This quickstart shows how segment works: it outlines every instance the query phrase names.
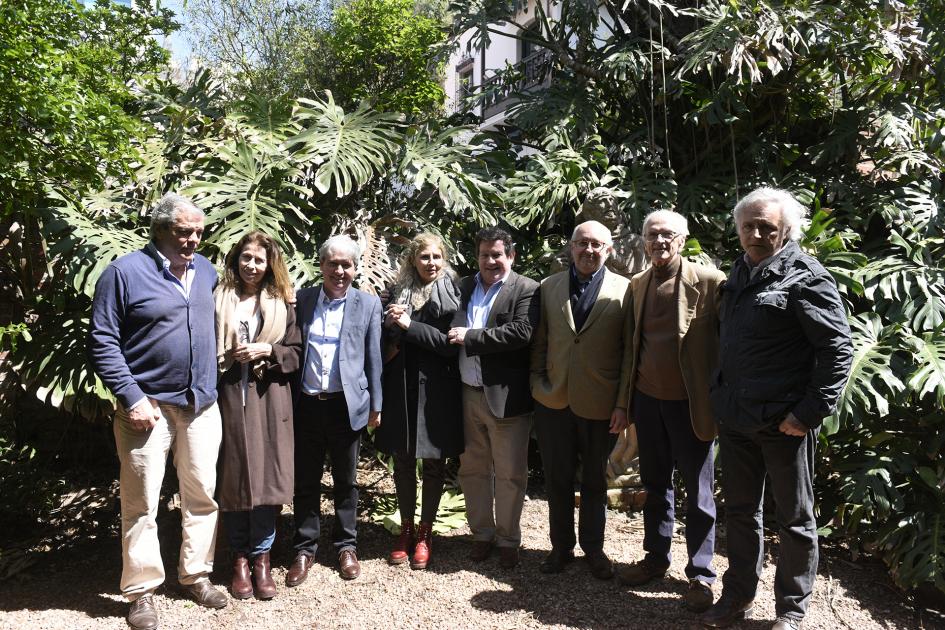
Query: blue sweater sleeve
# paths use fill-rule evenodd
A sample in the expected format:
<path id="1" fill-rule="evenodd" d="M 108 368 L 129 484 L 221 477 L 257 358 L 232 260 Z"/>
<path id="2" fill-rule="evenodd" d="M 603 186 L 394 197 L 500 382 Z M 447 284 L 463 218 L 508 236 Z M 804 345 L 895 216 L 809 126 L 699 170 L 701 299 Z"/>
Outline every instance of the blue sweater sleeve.
<path id="1" fill-rule="evenodd" d="M 93 300 L 88 347 L 89 358 L 94 370 L 106 386 L 126 409 L 146 396 L 134 379 L 121 350 L 121 324 L 125 314 L 126 297 L 126 285 L 121 273 L 114 265 L 109 265 L 102 274 L 97 282 Z"/>

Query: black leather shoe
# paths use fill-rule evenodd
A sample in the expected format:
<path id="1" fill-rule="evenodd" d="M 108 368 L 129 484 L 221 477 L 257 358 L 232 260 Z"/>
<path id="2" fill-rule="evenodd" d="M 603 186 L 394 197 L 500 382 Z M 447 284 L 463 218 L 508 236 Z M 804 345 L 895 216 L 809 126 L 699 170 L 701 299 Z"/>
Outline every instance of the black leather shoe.
<path id="1" fill-rule="evenodd" d="M 215 588 L 208 580 L 205 579 L 189 585 L 184 585 L 184 589 L 187 593 L 195 602 L 204 607 L 217 609 L 226 607 L 228 603 L 228 599 L 225 593 Z"/>
<path id="2" fill-rule="evenodd" d="M 289 569 L 286 575 L 286 585 L 289 587 L 295 587 L 304 582 L 311 567 L 314 563 L 314 557 L 304 553 L 299 553 L 296 557 Z"/>
<path id="3" fill-rule="evenodd" d="M 539 567 L 540 572 L 548 574 L 553 574 L 562 572 L 566 564 L 570 563 L 574 558 L 573 551 L 557 548 L 553 548 L 543 560 Z"/>
<path id="4" fill-rule="evenodd" d="M 594 551 L 585 555 L 585 559 L 590 567 L 591 573 L 595 578 L 602 580 L 607 580 L 613 578 L 613 567 L 611 562 L 603 551 Z"/>
<path id="5" fill-rule="evenodd" d="M 346 548 L 341 551 L 339 555 L 339 573 L 342 578 L 348 580 L 356 579 L 360 574 L 361 568 L 354 549 L 350 548 Z"/>
<path id="6" fill-rule="evenodd" d="M 153 604 L 152 594 L 146 594 L 133 601 L 127 616 L 127 624 L 134 630 L 155 630 L 158 626 L 158 616 Z"/>
<path id="7" fill-rule="evenodd" d="M 631 586 L 640 586 L 648 583 L 651 581 L 663 578 L 668 570 L 668 566 L 658 566 L 652 563 L 646 558 L 619 569 L 617 573 L 621 583 Z"/>
<path id="8" fill-rule="evenodd" d="M 707 610 L 700 618 L 700 622 L 707 627 L 720 628 L 724 628 L 748 617 L 752 611 L 753 599 L 741 599 L 733 597 L 727 597 L 723 590 L 723 594 L 716 603 Z"/>
<path id="9" fill-rule="evenodd" d="M 489 540 L 473 540 L 471 549 L 468 556 L 471 561 L 476 562 L 484 562 L 490 555 L 493 548 L 493 541 Z"/>

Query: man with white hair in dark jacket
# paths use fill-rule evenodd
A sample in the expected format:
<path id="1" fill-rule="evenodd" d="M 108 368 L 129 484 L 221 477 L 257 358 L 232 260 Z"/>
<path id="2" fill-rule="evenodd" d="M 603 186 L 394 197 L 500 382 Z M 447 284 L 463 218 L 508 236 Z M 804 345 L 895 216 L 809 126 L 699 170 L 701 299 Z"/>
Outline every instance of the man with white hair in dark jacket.
<path id="1" fill-rule="evenodd" d="M 776 508 L 780 545 L 775 579 L 776 619 L 773 630 L 798 630 L 810 601 L 818 562 L 817 527 L 814 514 L 813 467 L 818 433 L 823 419 L 832 413 L 848 375 L 852 359 L 851 334 L 834 279 L 815 258 L 803 252 L 797 243 L 806 211 L 789 191 L 761 187 L 740 200 L 733 212 L 744 255 L 736 261 L 722 289 L 720 312 L 720 343 L 719 370 L 709 393 L 720 429 L 720 454 L 727 525 L 729 567 L 724 576 L 721 599 L 701 617 L 708 627 L 725 627 L 750 614 L 763 561 L 762 503 L 767 475 Z"/>

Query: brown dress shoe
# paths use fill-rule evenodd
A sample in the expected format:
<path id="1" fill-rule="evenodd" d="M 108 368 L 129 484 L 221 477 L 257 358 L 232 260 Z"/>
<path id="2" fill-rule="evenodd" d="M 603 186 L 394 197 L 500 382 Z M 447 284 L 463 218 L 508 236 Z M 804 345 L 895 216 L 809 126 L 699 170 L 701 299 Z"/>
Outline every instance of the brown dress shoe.
<path id="1" fill-rule="evenodd" d="M 518 565 L 520 556 L 519 547 L 507 547 L 503 546 L 498 548 L 499 556 L 499 566 L 504 569 L 513 569 Z"/>
<path id="2" fill-rule="evenodd" d="M 309 570 L 314 563 L 314 557 L 304 553 L 299 553 L 296 557 L 289 569 L 286 575 L 286 585 L 289 587 L 295 587 L 304 582 L 307 577 Z"/>
<path id="3" fill-rule="evenodd" d="M 621 567 L 618 571 L 618 578 L 621 583 L 631 586 L 640 586 L 664 577 L 669 567 L 667 566 L 658 566 L 650 562 L 647 558 L 643 559 L 625 567 Z"/>
<path id="4" fill-rule="evenodd" d="M 548 574 L 552 574 L 561 573 L 564 569 L 565 565 L 573 561 L 574 557 L 573 551 L 559 548 L 553 548 L 543 560 L 539 567 L 540 572 Z"/>
<path id="5" fill-rule="evenodd" d="M 152 594 L 145 594 L 132 602 L 127 617 L 127 624 L 134 630 L 155 630 L 158 626 L 158 616 L 153 604 Z"/>
<path id="6" fill-rule="evenodd" d="M 342 578 L 348 580 L 356 579 L 360 574 L 360 565 L 355 552 L 354 548 L 346 548 L 341 551 L 339 555 L 339 573 Z"/>
<path id="7" fill-rule="evenodd" d="M 214 587 L 206 578 L 195 583 L 188 585 L 184 585 L 184 590 L 195 602 L 204 607 L 218 609 L 223 608 L 229 603 L 225 593 Z"/>
<path id="8" fill-rule="evenodd" d="M 254 591 L 257 598 L 264 600 L 271 599 L 276 593 L 276 586 L 271 574 L 270 555 L 268 551 L 255 557 L 253 561 L 253 579 L 255 584 Z"/>
<path id="9" fill-rule="evenodd" d="M 472 540 L 472 547 L 469 553 L 469 559 L 475 562 L 483 562 L 490 556 L 493 546 L 493 542 L 490 540 Z"/>
<path id="10" fill-rule="evenodd" d="M 611 562 L 603 551 L 593 551 L 585 555 L 585 559 L 590 567 L 591 574 L 596 578 L 602 580 L 607 580 L 613 578 L 613 567 Z"/>
<path id="11" fill-rule="evenodd" d="M 704 612 L 710 608 L 713 602 L 713 594 L 711 586 L 709 584 L 697 579 L 690 580 L 687 592 L 683 597 L 684 606 L 689 610 L 693 612 L 700 613 Z"/>
<path id="12" fill-rule="evenodd" d="M 699 619 L 702 624 L 708 627 L 719 628 L 724 628 L 729 626 L 748 617 L 752 610 L 753 600 L 747 600 L 734 597 L 727 597 L 724 591 L 719 600 L 706 611 Z"/>
<path id="13" fill-rule="evenodd" d="M 245 599 L 251 597 L 253 593 L 253 588 L 250 574 L 249 563 L 245 555 L 236 555 L 234 559 L 233 569 L 233 573 L 229 590 L 231 595 L 235 599 Z"/>

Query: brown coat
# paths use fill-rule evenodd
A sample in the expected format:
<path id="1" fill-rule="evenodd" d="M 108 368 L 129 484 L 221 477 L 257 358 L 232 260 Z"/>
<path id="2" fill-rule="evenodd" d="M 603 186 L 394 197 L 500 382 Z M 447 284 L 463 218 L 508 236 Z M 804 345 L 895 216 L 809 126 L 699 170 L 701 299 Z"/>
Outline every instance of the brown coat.
<path id="1" fill-rule="evenodd" d="M 679 288 L 678 303 L 679 363 L 689 400 L 690 412 L 694 433 L 700 440 L 711 441 L 717 436 L 717 425 L 712 412 L 709 397 L 709 383 L 718 366 L 719 346 L 719 330 L 718 307 L 719 289 L 726 279 L 725 274 L 716 269 L 682 259 L 681 280 Z M 640 352 L 642 327 L 640 323 L 649 281 L 652 276 L 652 267 L 636 275 L 631 279 L 633 330 L 633 350 L 629 392 L 631 409 L 637 374 L 637 364 Z"/>
<path id="2" fill-rule="evenodd" d="M 257 380 L 251 369 L 245 409 L 242 404 L 241 385 L 241 364 L 237 363 L 220 376 L 218 383 L 218 400 L 223 423 L 223 433 L 219 463 L 217 490 L 220 509 L 224 511 L 242 511 L 264 505 L 280 505 L 292 502 L 294 481 L 294 440 L 292 402 L 290 380 L 299 367 L 302 346 L 299 327 L 295 325 L 295 309 L 289 306 L 287 315 L 286 336 L 274 346 L 262 380 Z"/>

